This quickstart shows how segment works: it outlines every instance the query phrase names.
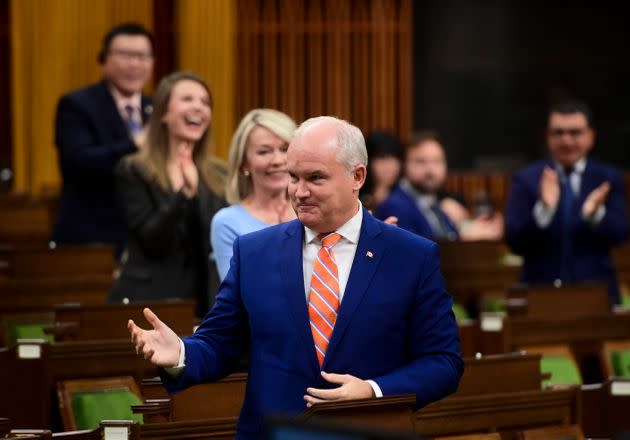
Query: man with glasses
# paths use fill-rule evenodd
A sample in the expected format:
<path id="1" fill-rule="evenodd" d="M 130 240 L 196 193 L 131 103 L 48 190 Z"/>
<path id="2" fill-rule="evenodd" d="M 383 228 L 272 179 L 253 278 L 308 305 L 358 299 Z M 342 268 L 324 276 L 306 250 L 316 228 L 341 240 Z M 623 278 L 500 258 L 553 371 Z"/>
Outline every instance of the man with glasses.
<path id="1" fill-rule="evenodd" d="M 144 137 L 144 124 L 151 112 L 150 99 L 142 94 L 142 90 L 152 76 L 153 66 L 153 36 L 142 26 L 132 23 L 125 23 L 114 27 L 105 35 L 98 59 L 102 69 L 102 81 L 67 94 L 59 100 L 56 118 L 56 140 L 63 183 L 58 215 L 52 238 L 57 244 L 108 243 L 116 245 L 118 256 L 124 243 L 124 225 L 116 204 L 112 178 L 114 166 L 120 158 L 141 148 Z"/>
<path id="2" fill-rule="evenodd" d="M 506 217 L 506 238 L 513 251 L 525 257 L 520 280 L 526 283 L 553 283 L 558 286 L 568 283 L 593 282 L 603 281 L 608 283 L 611 302 L 619 304 L 619 290 L 615 271 L 610 256 L 611 247 L 625 241 L 628 235 L 625 188 L 622 176 L 616 169 L 586 157 L 594 145 L 595 135 L 592 112 L 583 101 L 567 100 L 552 106 L 548 113 L 547 141 L 550 158 L 534 164 L 516 173 L 513 177 Z"/>

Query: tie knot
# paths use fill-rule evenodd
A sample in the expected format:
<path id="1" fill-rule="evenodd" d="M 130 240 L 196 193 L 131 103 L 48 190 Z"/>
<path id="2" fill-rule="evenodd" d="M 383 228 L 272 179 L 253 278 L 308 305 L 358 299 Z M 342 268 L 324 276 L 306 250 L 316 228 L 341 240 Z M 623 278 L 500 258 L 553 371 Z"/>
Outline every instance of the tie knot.
<path id="1" fill-rule="evenodd" d="M 564 166 L 563 168 L 565 176 L 568 177 L 574 172 L 574 167 L 572 166 Z"/>
<path id="2" fill-rule="evenodd" d="M 335 232 L 330 232 L 332 233 L 326 233 L 320 234 L 319 233 L 318 238 L 322 244 L 322 247 L 329 249 L 336 245 L 339 240 L 341 239 L 341 235 Z"/>
<path id="3" fill-rule="evenodd" d="M 133 115 L 134 109 L 134 107 L 130 104 L 126 104 L 124 108 L 128 115 Z"/>

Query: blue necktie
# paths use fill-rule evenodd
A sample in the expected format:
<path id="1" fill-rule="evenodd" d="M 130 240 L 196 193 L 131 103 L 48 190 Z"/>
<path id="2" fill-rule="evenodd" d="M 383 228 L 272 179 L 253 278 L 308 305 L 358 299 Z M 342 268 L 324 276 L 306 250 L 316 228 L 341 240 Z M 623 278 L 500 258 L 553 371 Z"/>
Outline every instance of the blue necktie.
<path id="1" fill-rule="evenodd" d="M 564 282 L 571 282 L 573 278 L 572 269 L 572 243 L 574 223 L 574 214 L 575 196 L 571 186 L 570 177 L 573 171 L 573 168 L 565 168 L 565 176 L 562 181 L 561 196 L 562 243 L 561 248 L 561 264 L 560 279 Z"/>
<path id="2" fill-rule="evenodd" d="M 130 132 L 132 136 L 137 134 L 141 132 L 143 128 L 134 117 L 134 108 L 130 105 L 126 105 L 125 108 L 127 114 L 126 121 Z"/>

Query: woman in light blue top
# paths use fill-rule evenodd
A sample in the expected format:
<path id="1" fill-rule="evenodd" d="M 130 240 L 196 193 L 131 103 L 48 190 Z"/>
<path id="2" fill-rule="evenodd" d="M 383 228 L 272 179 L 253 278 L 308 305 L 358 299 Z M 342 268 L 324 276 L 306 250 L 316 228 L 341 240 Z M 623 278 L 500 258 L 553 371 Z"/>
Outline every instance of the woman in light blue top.
<path id="1" fill-rule="evenodd" d="M 271 109 L 254 109 L 243 118 L 232 138 L 228 160 L 228 175 L 226 185 L 226 200 L 233 205 L 223 209 L 213 216 L 210 239 L 220 278 L 224 279 L 229 269 L 233 243 L 237 236 L 256 231 L 268 226 L 294 219 L 295 214 L 288 201 L 286 191 L 289 181 L 289 177 L 286 168 L 286 153 L 296 127 L 295 122 L 284 113 Z"/>

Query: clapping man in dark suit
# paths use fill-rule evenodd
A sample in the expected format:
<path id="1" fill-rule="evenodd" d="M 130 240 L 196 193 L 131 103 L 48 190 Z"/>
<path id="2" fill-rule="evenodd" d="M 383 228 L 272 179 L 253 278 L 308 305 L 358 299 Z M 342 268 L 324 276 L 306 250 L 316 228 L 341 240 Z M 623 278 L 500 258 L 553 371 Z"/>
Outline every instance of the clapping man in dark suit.
<path id="1" fill-rule="evenodd" d="M 116 204 L 113 183 L 113 168 L 120 158 L 141 148 L 144 136 L 144 124 L 151 110 L 150 99 L 142 94 L 142 90 L 152 76 L 153 64 L 153 36 L 140 25 L 130 23 L 116 26 L 105 35 L 98 59 L 102 69 L 102 81 L 62 96 L 58 103 L 56 119 L 56 143 L 63 182 L 58 215 L 51 239 L 59 244 L 107 243 L 116 245 L 118 254 L 125 242 L 124 233 L 125 229 L 119 209 Z"/>
<path id="2" fill-rule="evenodd" d="M 557 285 L 574 282 L 603 281 L 608 283 L 612 303 L 619 303 L 619 290 L 615 272 L 610 255 L 611 247 L 626 240 L 628 235 L 628 222 L 626 208 L 626 190 L 621 174 L 614 168 L 589 158 L 588 154 L 595 142 L 592 112 L 584 102 L 569 99 L 551 107 L 548 114 L 547 141 L 550 157 L 535 163 L 516 173 L 513 177 L 506 217 L 506 236 L 508 243 L 514 251 L 525 258 L 520 280 L 527 283 L 553 283 Z"/>
<path id="3" fill-rule="evenodd" d="M 158 366 L 176 368 L 162 373 L 162 379 L 172 393 L 198 383 L 217 380 L 232 372 L 241 350 L 249 349 L 249 369 L 247 389 L 237 428 L 237 439 L 260 438 L 265 416 L 274 413 L 295 414 L 318 402 L 366 398 L 408 393 L 415 393 L 418 406 L 426 405 L 455 391 L 463 370 L 457 326 L 451 309 L 453 300 L 446 291 L 440 271 L 438 245 L 417 235 L 375 219 L 361 205 L 357 197 L 366 175 L 367 153 L 361 130 L 332 116 L 309 119 L 298 128 L 287 152 L 287 165 L 290 181 L 287 191 L 298 219 L 238 237 L 234 244 L 231 265 L 212 309 L 194 334 L 182 341 L 147 308 L 144 314 L 154 329 L 143 330 L 130 321 L 128 325 L 136 351 Z"/>

